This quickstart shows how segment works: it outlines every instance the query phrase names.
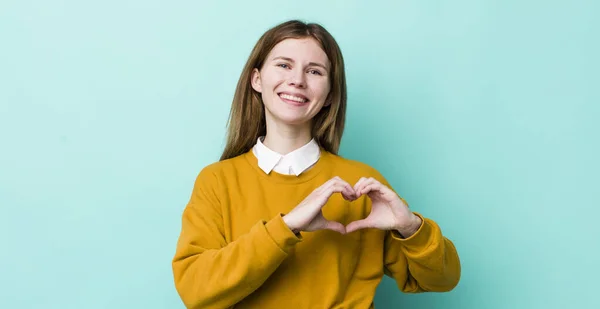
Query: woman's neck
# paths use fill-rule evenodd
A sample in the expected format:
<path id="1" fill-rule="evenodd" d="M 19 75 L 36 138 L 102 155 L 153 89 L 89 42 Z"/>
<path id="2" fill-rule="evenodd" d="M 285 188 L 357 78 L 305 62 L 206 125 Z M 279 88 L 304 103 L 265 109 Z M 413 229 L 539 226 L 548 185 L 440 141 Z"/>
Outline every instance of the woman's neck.
<path id="1" fill-rule="evenodd" d="M 293 151 L 307 144 L 312 139 L 310 127 L 285 127 L 279 126 L 276 128 L 270 128 L 267 125 L 267 133 L 264 139 L 263 144 L 270 149 L 276 152 L 284 155 Z"/>

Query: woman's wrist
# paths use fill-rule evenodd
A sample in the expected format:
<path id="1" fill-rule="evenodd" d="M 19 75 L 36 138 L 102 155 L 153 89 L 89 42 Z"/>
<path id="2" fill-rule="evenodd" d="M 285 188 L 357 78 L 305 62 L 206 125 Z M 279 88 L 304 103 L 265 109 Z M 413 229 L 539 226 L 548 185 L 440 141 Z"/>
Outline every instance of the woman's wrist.
<path id="1" fill-rule="evenodd" d="M 295 234 L 298 234 L 299 230 L 291 223 L 288 216 L 286 215 L 285 214 L 282 218 L 287 227 Z"/>
<path id="2" fill-rule="evenodd" d="M 405 227 L 395 229 L 405 238 L 407 238 L 411 236 L 417 232 L 421 226 L 423 222 L 422 222 L 421 218 L 413 214 L 412 221 L 411 219 L 411 224 Z"/>

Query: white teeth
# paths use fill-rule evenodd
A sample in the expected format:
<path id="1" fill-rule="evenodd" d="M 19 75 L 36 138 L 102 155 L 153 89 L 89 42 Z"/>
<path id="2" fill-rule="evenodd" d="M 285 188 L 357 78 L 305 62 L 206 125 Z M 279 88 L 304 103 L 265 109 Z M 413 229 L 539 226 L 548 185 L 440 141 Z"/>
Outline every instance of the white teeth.
<path id="1" fill-rule="evenodd" d="M 286 94 L 280 94 L 280 97 L 285 99 L 295 101 L 301 103 L 308 101 L 302 98 Z"/>

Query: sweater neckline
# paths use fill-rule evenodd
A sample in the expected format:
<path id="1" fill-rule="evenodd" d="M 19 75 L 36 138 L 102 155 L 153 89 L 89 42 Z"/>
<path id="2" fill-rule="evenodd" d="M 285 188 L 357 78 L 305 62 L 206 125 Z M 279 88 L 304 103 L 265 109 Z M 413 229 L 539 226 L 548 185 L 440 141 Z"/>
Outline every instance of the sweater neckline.
<path id="1" fill-rule="evenodd" d="M 271 171 L 268 175 L 259 167 L 258 163 L 258 159 L 251 150 L 247 152 L 243 155 L 250 166 L 262 177 L 266 179 L 277 183 L 288 184 L 297 184 L 306 182 L 312 179 L 319 174 L 326 165 L 329 159 L 329 153 L 324 149 L 320 146 L 320 156 L 317 162 L 313 166 L 306 170 L 298 176 L 294 175 L 281 174 L 275 171 Z"/>

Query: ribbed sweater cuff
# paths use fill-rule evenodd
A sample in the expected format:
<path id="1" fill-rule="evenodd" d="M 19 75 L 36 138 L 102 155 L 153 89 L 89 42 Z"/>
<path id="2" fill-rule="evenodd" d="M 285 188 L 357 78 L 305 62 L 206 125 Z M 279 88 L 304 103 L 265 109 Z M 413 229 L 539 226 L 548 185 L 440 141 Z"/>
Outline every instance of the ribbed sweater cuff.
<path id="1" fill-rule="evenodd" d="M 428 248 L 431 244 L 435 242 L 435 235 L 434 230 L 435 226 L 432 225 L 430 221 L 425 218 L 420 214 L 414 213 L 416 215 L 421 219 L 422 223 L 418 230 L 412 235 L 410 237 L 404 238 L 396 231 L 392 231 L 392 237 L 396 240 L 402 242 L 406 250 L 414 252 L 418 252 Z"/>
<path id="2" fill-rule="evenodd" d="M 297 243 L 302 241 L 302 237 L 300 234 L 296 235 L 288 227 L 283 220 L 283 214 L 278 214 L 273 218 L 267 222 L 266 222 L 265 226 L 268 234 L 273 240 L 285 253 L 289 253 L 290 251 Z"/>

